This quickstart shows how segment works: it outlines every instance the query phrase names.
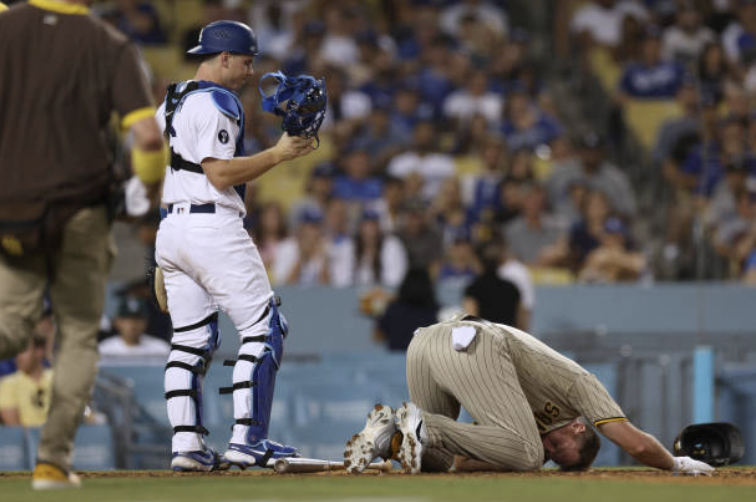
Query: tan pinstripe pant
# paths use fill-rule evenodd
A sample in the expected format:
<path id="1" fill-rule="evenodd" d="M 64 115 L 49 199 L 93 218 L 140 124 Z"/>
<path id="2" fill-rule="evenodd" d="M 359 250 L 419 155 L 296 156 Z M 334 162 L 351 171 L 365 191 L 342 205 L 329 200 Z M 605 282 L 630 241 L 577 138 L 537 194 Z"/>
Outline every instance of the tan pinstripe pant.
<path id="1" fill-rule="evenodd" d="M 105 286 L 114 250 L 105 208 L 101 206 L 80 210 L 66 223 L 61 248 L 52 257 L 53 275 L 49 270 L 44 256 L 36 255 L 10 261 L 0 257 L 0 359 L 11 357 L 26 348 L 32 336 L 34 325 L 42 315 L 43 295 L 48 282 L 55 322 L 57 327 L 56 340 L 58 350 L 55 358 L 52 396 L 48 418 L 43 428 L 36 460 L 55 464 L 65 469 L 70 469 L 74 436 L 90 397 L 97 369 L 98 352 L 97 340 L 100 318 L 104 308 Z"/>
<path id="2" fill-rule="evenodd" d="M 531 408 L 520 386 L 505 335 L 487 327 L 477 326 L 478 335 L 465 352 L 458 352 L 451 347 L 451 329 L 469 323 L 445 322 L 423 329 L 413 339 L 407 352 L 407 379 L 411 401 L 424 411 L 424 421 L 428 437 L 423 443 L 425 449 L 422 461 L 423 471 L 445 470 L 450 467 L 455 454 L 483 461 L 514 471 L 528 471 L 540 468 L 544 460 L 543 448 Z M 479 425 L 456 422 L 461 406 L 465 408 Z"/>

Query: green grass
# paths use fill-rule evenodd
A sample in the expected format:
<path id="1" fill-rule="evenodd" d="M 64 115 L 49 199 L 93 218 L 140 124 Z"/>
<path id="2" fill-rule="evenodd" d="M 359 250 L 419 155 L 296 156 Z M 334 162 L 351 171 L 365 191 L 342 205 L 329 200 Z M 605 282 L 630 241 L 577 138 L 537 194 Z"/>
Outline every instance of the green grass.
<path id="1" fill-rule="evenodd" d="M 210 502 L 332 500 L 402 500 L 408 502 L 447 501 L 466 502 L 491 501 L 532 502 L 626 502 L 727 502 L 756 500 L 756 486 L 735 486 L 706 484 L 694 479 L 689 484 L 676 481 L 667 484 L 656 478 L 649 482 L 548 477 L 445 477 L 373 476 L 357 476 L 191 476 L 155 478 L 144 477 L 92 478 L 84 480 L 84 488 L 77 490 L 35 492 L 31 490 L 29 478 L 0 478 L 0 501 L 5 502 L 149 502 Z"/>

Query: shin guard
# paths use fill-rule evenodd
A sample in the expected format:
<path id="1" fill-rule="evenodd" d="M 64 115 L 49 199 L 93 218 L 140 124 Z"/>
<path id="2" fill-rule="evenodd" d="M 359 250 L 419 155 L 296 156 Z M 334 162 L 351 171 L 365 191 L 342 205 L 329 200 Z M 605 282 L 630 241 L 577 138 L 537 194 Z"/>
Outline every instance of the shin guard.
<path id="1" fill-rule="evenodd" d="M 213 354 L 219 345 L 220 337 L 216 312 L 194 325 L 174 329 L 174 333 L 164 379 L 168 416 L 174 432 L 172 452 L 203 450 L 204 444 L 202 436 L 209 434 L 203 423 L 202 394 L 203 378 L 209 368 Z"/>
<path id="2" fill-rule="evenodd" d="M 232 387 L 220 389 L 221 394 L 232 393 L 234 402 L 234 415 L 235 421 L 231 443 L 244 444 L 254 444 L 268 437 L 276 375 L 283 356 L 283 339 L 288 329 L 284 317 L 279 313 L 275 302 L 271 301 L 267 309 L 269 313 L 253 328 L 264 333 L 260 335 L 243 336 L 237 361 L 227 361 L 223 364 L 234 366 Z"/>

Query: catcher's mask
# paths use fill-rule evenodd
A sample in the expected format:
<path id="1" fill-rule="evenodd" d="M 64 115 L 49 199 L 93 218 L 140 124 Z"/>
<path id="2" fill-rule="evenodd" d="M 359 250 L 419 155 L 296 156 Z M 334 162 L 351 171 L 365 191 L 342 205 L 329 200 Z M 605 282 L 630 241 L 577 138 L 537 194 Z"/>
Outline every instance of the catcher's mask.
<path id="1" fill-rule="evenodd" d="M 713 466 L 722 466 L 737 462 L 744 454 L 744 443 L 739 429 L 732 424 L 723 422 L 713 423 L 693 424 L 686 427 L 675 440 L 673 448 L 675 455 L 682 456 L 688 456 L 694 459 L 702 461 Z"/>
<path id="2" fill-rule="evenodd" d="M 281 128 L 292 136 L 301 136 L 307 138 L 315 137 L 319 145 L 318 132 L 324 120 L 327 102 L 327 96 L 324 78 L 318 80 L 311 76 L 305 75 L 289 77 L 280 72 L 271 72 L 265 74 L 260 80 L 259 89 L 262 96 L 262 106 L 263 110 L 283 117 Z M 266 94 L 263 88 L 263 82 L 269 77 L 276 78 L 278 85 L 272 93 Z"/>

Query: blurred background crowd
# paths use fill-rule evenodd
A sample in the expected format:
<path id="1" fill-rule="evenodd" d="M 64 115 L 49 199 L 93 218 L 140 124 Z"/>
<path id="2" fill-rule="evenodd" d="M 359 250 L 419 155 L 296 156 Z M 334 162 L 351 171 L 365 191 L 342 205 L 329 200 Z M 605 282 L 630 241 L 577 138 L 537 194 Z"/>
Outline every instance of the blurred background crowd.
<path id="1" fill-rule="evenodd" d="M 533 333 L 579 349 L 581 339 L 616 340 L 606 335 L 604 308 L 608 317 L 617 312 L 620 352 L 609 349 L 598 360 L 603 363 L 619 353 L 625 359 L 631 343 L 628 332 L 650 330 L 647 361 L 659 359 L 663 371 L 683 360 L 674 355 L 671 364 L 664 343 L 683 350 L 679 344 L 703 339 L 704 325 L 715 326 L 718 351 L 728 349 L 732 358 L 752 357 L 744 341 L 753 340 L 751 331 L 741 339 L 726 338 L 715 318 L 728 307 L 737 332 L 748 315 L 721 284 L 756 284 L 756 0 L 112 0 L 95 2 L 93 11 L 137 42 L 157 105 L 164 99 L 167 84 L 193 77 L 197 63 L 184 53 L 196 44 L 202 26 L 219 19 L 234 19 L 253 26 L 262 53 L 255 60 L 255 74 L 240 95 L 246 110 L 245 145 L 248 153 L 272 146 L 281 134 L 280 119 L 261 111 L 259 81 L 266 72 L 280 71 L 326 78 L 328 108 L 317 150 L 308 156 L 278 166 L 248 186 L 246 225 L 266 265 L 274 289 L 282 289 L 287 316 L 300 315 L 294 350 L 304 344 L 328 354 L 349 349 L 370 335 L 353 322 L 356 315 L 373 327 L 373 339 L 391 350 L 405 350 L 414 330 L 447 316 L 452 308 L 525 329 L 533 328 L 536 300 L 551 314 Z M 153 253 L 160 217 L 155 201 L 125 210 L 132 215 L 115 223 L 118 256 L 113 268 L 99 352 L 112 373 L 118 365 L 154 363 L 157 374 L 138 369 L 126 374 L 137 381 L 144 376 L 142 392 L 153 395 L 154 417 L 165 414 L 161 386 L 156 386 L 172 335 L 169 317 L 159 312 L 144 278 Z M 49 405 L 52 332 L 49 304 L 28 350 L 13 361 L 0 362 L 0 419 L 6 424 L 40 424 Z M 595 294 L 565 306 L 543 291 L 554 285 L 573 285 L 566 295 L 586 295 L 583 284 L 646 284 L 676 281 L 671 298 L 665 288 L 634 288 L 628 297 L 615 295 L 597 308 Z M 674 378 L 660 385 L 644 383 L 632 365 L 620 365 L 617 391 L 628 402 L 642 386 L 650 398 L 643 408 L 656 410 L 669 396 L 686 396 Z M 329 385 L 319 385 L 344 397 L 352 390 L 372 398 L 363 388 L 351 389 L 360 373 L 339 373 Z M 128 148 L 114 150 L 127 199 L 142 189 L 130 180 Z M 292 402 L 314 399 L 309 410 L 328 399 L 307 387 L 307 380 L 288 380 L 289 389 L 305 389 Z M 403 365 L 390 372 L 373 352 L 354 365 L 378 362 L 380 379 L 395 374 L 404 393 Z M 663 408 L 667 424 L 689 408 L 685 397 Z M 571 309 L 596 324 L 596 339 L 563 312 Z M 679 284 L 717 280 L 707 297 Z M 660 293 L 667 303 L 645 304 L 636 289 Z M 346 294 L 356 290 L 360 313 L 346 303 Z M 90 423 L 102 423 L 96 403 L 88 410 Z M 628 318 L 645 316 L 657 321 L 628 325 Z M 297 442 L 320 436 L 304 429 Z M 354 406 L 362 424 L 365 407 Z M 336 371 L 342 361 L 322 365 Z M 680 339 L 658 335 L 681 332 Z"/>
<path id="2" fill-rule="evenodd" d="M 433 281 L 469 281 L 484 271 L 482 249 L 493 241 L 503 250 L 502 264 L 511 259 L 524 265 L 535 283 L 602 282 L 699 279 L 756 280 L 756 229 L 753 223 L 756 131 L 751 105 L 756 85 L 756 2 L 747 0 L 609 0 L 552 2 L 553 12 L 536 15 L 523 2 L 484 0 L 267 1 L 217 0 L 153 1 L 123 0 L 97 3 L 95 10 L 141 45 L 158 103 L 168 82 L 191 77 L 195 66 L 182 53 L 196 41 L 201 25 L 222 18 L 244 21 L 254 28 L 261 46 L 255 76 L 242 95 L 247 110 L 246 141 L 248 152 L 270 146 L 280 134 L 278 119 L 261 111 L 258 79 L 269 70 L 326 77 L 330 105 L 317 153 L 272 172 L 251 187 L 247 225 L 260 250 L 274 284 L 376 285 L 397 288 L 410 268 L 425 268 Z M 158 219 L 152 216 L 135 224 L 140 241 L 149 247 Z"/>
<path id="3" fill-rule="evenodd" d="M 262 52 L 255 62 L 255 74 L 241 95 L 247 116 L 245 144 L 249 153 L 271 146 L 281 134 L 279 119 L 261 111 L 258 81 L 269 70 L 326 77 L 329 107 L 316 153 L 276 168 L 248 187 L 246 226 L 259 248 L 273 285 L 358 286 L 364 291 L 363 312 L 378 318 L 385 313 L 417 323 L 439 314 L 433 286 L 451 282 L 464 285 L 463 308 L 487 318 L 527 328 L 534 301 L 533 284 L 603 283 L 701 280 L 756 281 L 756 117 L 751 106 L 756 95 L 756 0 L 562 0 L 544 3 L 509 0 L 116 0 L 96 2 L 93 10 L 131 38 L 140 46 L 157 104 L 163 100 L 167 83 L 192 77 L 197 65 L 184 52 L 196 43 L 201 26 L 218 19 L 235 19 L 253 26 Z M 113 275 L 127 297 L 144 298 L 149 293 L 139 284 L 146 256 L 151 256 L 160 215 L 153 209 L 145 216 L 116 225 L 120 253 Z M 132 307 L 132 317 L 144 310 L 151 320 L 148 332 L 169 339 L 169 322 L 148 310 Z M 375 336 L 384 338 L 392 320 L 379 319 Z M 508 300 L 490 306 L 491 295 Z M 405 310 L 387 304 L 404 300 Z M 120 165 L 130 165 L 123 150 Z"/>

